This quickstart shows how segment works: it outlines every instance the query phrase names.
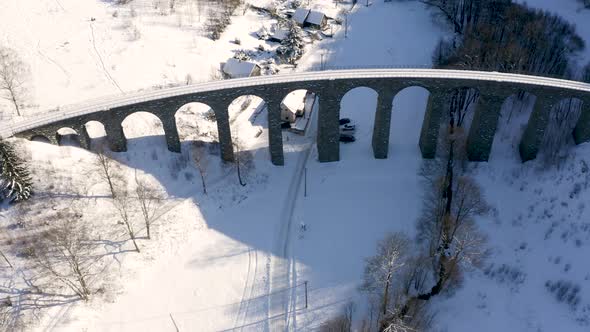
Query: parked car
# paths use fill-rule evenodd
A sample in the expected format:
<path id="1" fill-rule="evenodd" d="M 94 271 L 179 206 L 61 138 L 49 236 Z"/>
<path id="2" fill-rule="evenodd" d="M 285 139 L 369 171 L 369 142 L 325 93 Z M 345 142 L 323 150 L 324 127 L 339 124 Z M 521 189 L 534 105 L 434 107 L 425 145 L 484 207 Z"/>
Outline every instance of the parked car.
<path id="1" fill-rule="evenodd" d="M 340 139 L 339 137 L 340 142 L 346 143 L 353 142 L 356 140 L 354 136 L 352 135 L 344 134 L 340 134 Z"/>
<path id="2" fill-rule="evenodd" d="M 343 118 L 339 120 L 339 125 L 344 125 L 349 123 L 352 121 L 348 118 Z"/>
<path id="3" fill-rule="evenodd" d="M 342 126 L 341 125 L 341 129 L 344 131 L 354 131 L 355 129 L 355 125 L 353 124 L 346 124 Z"/>

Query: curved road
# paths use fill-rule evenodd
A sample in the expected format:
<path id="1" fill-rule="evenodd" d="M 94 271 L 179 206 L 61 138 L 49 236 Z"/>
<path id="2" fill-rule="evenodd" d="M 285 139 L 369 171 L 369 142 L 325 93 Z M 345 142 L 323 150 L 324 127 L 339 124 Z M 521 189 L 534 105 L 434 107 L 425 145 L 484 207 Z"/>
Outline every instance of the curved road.
<path id="1" fill-rule="evenodd" d="M 590 93 L 590 84 L 574 81 L 536 76 L 491 72 L 455 70 L 437 69 L 418 69 L 414 68 L 382 69 L 366 69 L 330 70 L 248 78 L 243 78 L 202 83 L 158 90 L 146 91 L 104 97 L 77 104 L 65 106 L 53 111 L 35 116 L 16 123 L 0 126 L 0 138 L 10 137 L 17 133 L 62 120 L 82 115 L 147 101 L 195 93 L 282 83 L 342 79 L 379 78 L 411 78 L 455 79 L 513 83 L 560 88 Z"/>

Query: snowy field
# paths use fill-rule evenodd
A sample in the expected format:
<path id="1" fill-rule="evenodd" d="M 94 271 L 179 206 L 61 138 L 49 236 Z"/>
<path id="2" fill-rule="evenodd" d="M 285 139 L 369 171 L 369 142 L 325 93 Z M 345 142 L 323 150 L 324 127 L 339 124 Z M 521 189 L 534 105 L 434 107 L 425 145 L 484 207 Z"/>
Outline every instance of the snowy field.
<path id="1" fill-rule="evenodd" d="M 316 329 L 325 319 L 339 313 L 348 301 L 357 303 L 357 320 L 366 309 L 362 296 L 357 291 L 366 258 L 374 253 L 376 242 L 388 231 L 403 231 L 412 236 L 421 206 L 422 187 L 418 173 L 421 163 L 417 142 L 429 91 L 414 87 L 402 91 L 394 98 L 388 160 L 373 160 L 370 144 L 377 94 L 363 87 L 350 91 L 341 102 L 341 115 L 357 123 L 357 142 L 341 145 L 341 162 L 320 164 L 311 138 L 284 133 L 286 165 L 278 168 L 269 163 L 265 113 L 251 121 L 257 103 L 241 111 L 232 108 L 232 132 L 238 132 L 252 158 L 245 171 L 246 187 L 240 186 L 234 168 L 223 165 L 212 155 L 207 175 L 208 195 L 203 195 L 197 169 L 179 156 L 167 151 L 162 130 L 151 117 L 137 113 L 124 124 L 130 151 L 115 155 L 131 178 L 135 170 L 163 187 L 168 196 L 167 209 L 155 227 L 155 240 L 141 241 L 142 253 L 127 252 L 128 243 L 108 261 L 113 273 L 108 282 L 112 290 L 88 303 L 72 302 L 49 308 L 34 327 L 39 331 L 175 331 L 174 323 L 182 331 L 272 331 L 285 327 L 290 330 L 307 331 Z M 437 298 L 434 331 L 587 331 L 590 327 L 590 270 L 584 261 L 590 245 L 590 214 L 585 204 L 590 177 L 589 144 L 575 148 L 575 154 L 558 169 L 543 169 L 540 162 L 519 163 L 516 146 L 523 128 L 503 125 L 502 118 L 489 163 L 472 164 L 469 171 L 477 178 L 495 212 L 478 223 L 489 237 L 492 253 L 483 270 L 468 271 L 462 288 L 451 296 Z M 265 19 L 252 11 L 232 18 L 232 23 L 216 43 L 199 35 L 202 24 L 195 8 L 183 8 L 182 15 L 161 15 L 142 1 L 135 7 L 136 13 L 100 1 L 48 0 L 28 1 L 4 0 L 0 21 L 1 41 L 17 49 L 31 66 L 34 85 L 32 104 L 25 112 L 25 117 L 56 106 L 117 93 L 182 83 L 188 73 L 195 81 L 208 80 L 213 70 L 237 48 L 254 48 L 261 42 L 251 35 Z M 335 38 L 309 44 L 298 71 L 323 63 L 335 66 L 429 64 L 436 41 L 450 31 L 443 25 L 432 20 L 432 11 L 418 2 L 374 2 L 368 7 L 358 5 L 350 16 L 347 37 L 338 29 Z M 31 152 L 33 166 L 71 175 L 73 181 L 98 197 L 88 201 L 88 210 L 98 214 L 107 207 L 104 187 L 95 173 L 89 175 L 93 154 L 75 147 L 56 147 L 37 142 L 25 143 Z M 576 1 L 528 0 L 529 5 L 554 10 L 576 24 L 580 34 L 590 46 L 590 11 L 579 11 Z M 195 125 L 208 132 L 212 123 L 200 120 L 207 108 L 194 104 L 179 116 L 180 132 L 188 139 Z M 314 6 L 337 12 L 331 0 L 313 2 Z M 114 216 L 101 227 L 116 229 Z M 530 109 L 516 115 L 525 124 Z M 308 305 L 305 309 L 305 280 L 308 287 Z M 230 43 L 239 36 L 242 46 Z M 558 300 L 559 293 L 565 291 L 565 301 Z M 9 104 L 2 104 L 3 112 L 9 112 Z M 590 60 L 590 50 L 580 57 Z M 103 136 L 99 127 L 92 136 Z"/>

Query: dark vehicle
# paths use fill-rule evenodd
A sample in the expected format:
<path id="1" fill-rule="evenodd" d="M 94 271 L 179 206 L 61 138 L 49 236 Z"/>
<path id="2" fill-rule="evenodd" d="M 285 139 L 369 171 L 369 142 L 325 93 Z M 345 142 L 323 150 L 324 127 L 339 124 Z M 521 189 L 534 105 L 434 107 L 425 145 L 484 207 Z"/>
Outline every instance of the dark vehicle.
<path id="1" fill-rule="evenodd" d="M 281 123 L 281 128 L 283 129 L 287 129 L 291 128 L 291 124 L 288 122 L 285 122 Z"/>
<path id="2" fill-rule="evenodd" d="M 355 130 L 355 126 L 354 124 L 350 125 L 352 124 L 346 124 L 341 127 L 342 132 L 343 131 L 353 131 Z"/>
<path id="3" fill-rule="evenodd" d="M 354 142 L 356 140 L 354 136 L 345 134 L 341 134 L 339 140 L 344 143 Z"/>
<path id="4" fill-rule="evenodd" d="M 352 121 L 348 118 L 343 118 L 339 120 L 339 125 L 344 125 L 349 123 Z"/>

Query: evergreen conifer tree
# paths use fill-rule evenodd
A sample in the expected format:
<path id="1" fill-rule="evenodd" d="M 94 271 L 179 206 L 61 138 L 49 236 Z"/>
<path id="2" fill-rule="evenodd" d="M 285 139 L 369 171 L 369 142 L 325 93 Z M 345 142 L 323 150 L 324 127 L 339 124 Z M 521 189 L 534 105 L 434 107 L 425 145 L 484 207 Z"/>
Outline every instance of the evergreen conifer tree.
<path id="1" fill-rule="evenodd" d="M 32 181 L 29 172 L 22 159 L 18 157 L 13 146 L 8 142 L 0 140 L 0 201 L 4 201 L 7 200 L 12 203 L 29 199 L 32 193 Z"/>
<path id="2" fill-rule="evenodd" d="M 294 21 L 289 21 L 287 26 L 288 30 L 287 36 L 281 43 L 276 52 L 279 57 L 283 62 L 295 65 L 297 60 L 303 55 L 304 43 L 302 39 L 302 30 Z"/>

